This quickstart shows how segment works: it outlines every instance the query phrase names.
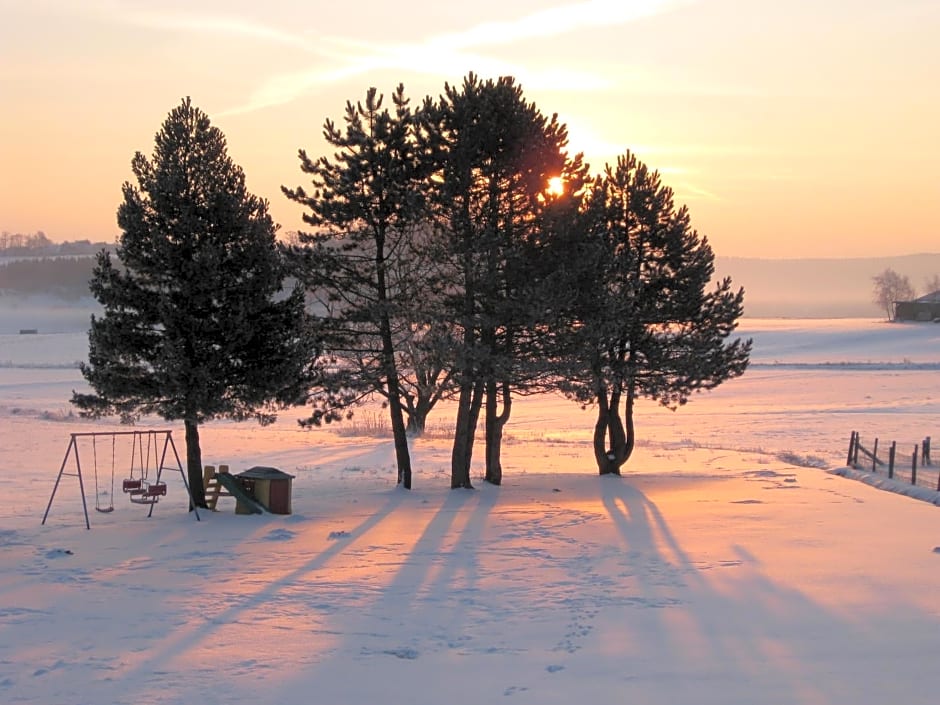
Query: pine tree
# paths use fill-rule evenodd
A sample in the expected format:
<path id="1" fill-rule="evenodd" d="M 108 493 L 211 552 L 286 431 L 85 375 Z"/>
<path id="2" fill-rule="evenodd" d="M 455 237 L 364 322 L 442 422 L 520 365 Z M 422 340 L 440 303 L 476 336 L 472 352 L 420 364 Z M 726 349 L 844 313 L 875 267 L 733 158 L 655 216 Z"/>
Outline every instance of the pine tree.
<path id="1" fill-rule="evenodd" d="M 709 288 L 714 270 L 714 255 L 708 242 L 692 229 L 687 208 L 674 208 L 672 190 L 662 184 L 659 176 L 628 152 L 594 182 L 575 231 L 581 236 L 567 241 L 559 256 L 578 265 L 565 272 L 571 299 L 557 328 L 562 364 L 559 385 L 563 392 L 583 404 L 595 404 L 598 412 L 594 435 L 594 456 L 601 474 L 616 473 L 629 458 L 635 445 L 634 406 L 638 397 L 649 397 L 672 409 L 686 403 L 693 392 L 709 389 L 746 371 L 751 341 L 727 340 L 743 310 L 743 290 L 733 291 L 728 277 Z"/>
<path id="2" fill-rule="evenodd" d="M 297 234 L 301 245 L 292 251 L 295 269 L 317 302 L 327 350 L 336 360 L 328 389 L 315 400 L 314 423 L 335 417 L 337 405 L 348 405 L 362 396 L 377 393 L 387 404 L 394 438 L 399 484 L 411 488 L 411 466 L 404 412 L 413 401 L 411 390 L 425 381 L 422 411 L 435 397 L 434 387 L 442 381 L 440 365 L 421 366 L 421 333 L 427 331 L 421 309 L 431 293 L 423 245 L 427 229 L 425 193 L 429 167 L 418 142 L 416 117 L 400 84 L 392 97 L 394 113 L 382 107 L 383 97 L 372 87 L 363 102 L 347 103 L 343 129 L 327 119 L 323 132 L 328 143 L 336 149 L 332 158 L 311 159 L 300 149 L 301 170 L 312 177 L 313 190 L 282 188 L 287 197 L 307 207 L 303 220 L 314 229 Z M 416 374 L 412 386 L 402 381 L 411 368 Z"/>
<path id="3" fill-rule="evenodd" d="M 567 130 L 555 117 L 545 117 L 534 104 L 525 100 L 520 86 L 510 77 L 484 81 L 471 73 L 460 86 L 448 86 L 435 108 L 432 132 L 440 141 L 441 169 L 434 183 L 436 212 L 442 255 L 452 273 L 445 315 L 455 344 L 452 363 L 458 390 L 458 406 L 452 462 L 452 487 L 470 487 L 470 465 L 478 416 L 483 410 L 486 441 L 486 481 L 499 485 L 502 474 L 500 457 L 503 428 L 510 417 L 513 394 L 538 391 L 547 371 L 534 339 L 541 320 L 541 293 L 534 272 L 542 235 L 541 218 L 549 199 L 547 192 L 549 178 L 560 177 L 576 189 L 583 174 L 580 158 L 567 158 Z"/>
<path id="4" fill-rule="evenodd" d="M 267 202 L 247 192 L 244 173 L 228 156 L 225 137 L 188 98 L 168 115 L 156 137 L 152 159 L 138 152 L 131 163 L 138 185 L 125 182 L 117 219 L 122 232 L 116 249 L 117 265 L 106 250 L 99 254 L 90 289 L 104 308 L 102 316 L 91 318 L 89 361 L 81 368 L 94 393 L 73 393 L 72 401 L 86 417 L 119 414 L 127 422 L 149 414 L 184 422 L 189 483 L 197 506 L 204 506 L 199 425 L 214 418 L 255 419 L 264 424 L 274 421 L 277 409 L 300 402 L 317 377 L 317 341 L 306 316 L 302 289 L 283 292 L 285 272 Z"/>

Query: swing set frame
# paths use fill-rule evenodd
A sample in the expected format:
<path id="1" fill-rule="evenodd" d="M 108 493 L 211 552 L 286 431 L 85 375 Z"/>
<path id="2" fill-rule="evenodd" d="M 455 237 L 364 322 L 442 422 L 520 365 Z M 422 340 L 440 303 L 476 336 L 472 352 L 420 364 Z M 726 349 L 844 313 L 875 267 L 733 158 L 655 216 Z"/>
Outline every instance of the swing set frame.
<path id="1" fill-rule="evenodd" d="M 135 430 L 131 431 L 87 432 L 70 433 L 70 440 L 41 523 L 45 524 L 61 480 L 64 475 L 77 477 L 82 500 L 86 529 L 91 530 L 78 444 L 79 438 L 92 438 L 96 500 L 95 509 L 100 512 L 107 513 L 113 511 L 115 445 L 118 436 L 132 436 L 131 463 L 128 477 L 122 481 L 122 489 L 132 503 L 149 505 L 148 517 L 152 516 L 154 506 L 161 496 L 166 496 L 166 484 L 161 478 L 164 470 L 179 472 L 197 521 L 201 521 L 191 490 L 170 430 Z M 97 442 L 99 438 L 110 438 L 112 449 L 110 507 L 101 507 L 98 491 Z M 146 478 L 152 456 L 155 464 L 156 478 L 151 481 Z M 134 467 L 135 455 L 138 451 L 140 462 L 139 477 L 134 478 Z M 66 471 L 71 455 L 74 455 L 75 472 Z M 175 463 L 167 464 L 170 452 Z M 145 459 L 144 452 L 145 439 L 147 448 Z"/>

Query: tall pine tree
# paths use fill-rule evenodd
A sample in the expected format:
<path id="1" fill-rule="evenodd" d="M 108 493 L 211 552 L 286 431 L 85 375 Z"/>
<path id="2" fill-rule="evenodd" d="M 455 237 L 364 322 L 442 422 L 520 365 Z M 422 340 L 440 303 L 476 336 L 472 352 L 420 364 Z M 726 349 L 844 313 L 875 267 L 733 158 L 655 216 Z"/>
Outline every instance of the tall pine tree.
<path id="1" fill-rule="evenodd" d="M 122 233 L 116 250 L 118 265 L 105 250 L 99 254 L 90 288 L 105 310 L 91 321 L 89 360 L 81 368 L 94 393 L 73 393 L 72 401 L 85 416 L 120 415 L 126 422 L 148 414 L 184 422 L 188 476 L 195 504 L 204 506 L 199 425 L 214 418 L 255 419 L 264 424 L 273 421 L 277 409 L 300 402 L 317 377 L 317 340 L 305 314 L 303 290 L 283 291 L 284 268 L 267 202 L 247 192 L 243 171 L 228 157 L 225 137 L 188 98 L 168 115 L 156 137 L 152 159 L 138 152 L 131 162 L 137 185 L 126 182 L 117 216 Z"/>
<path id="2" fill-rule="evenodd" d="M 471 487 L 470 468 L 475 431 L 481 410 L 484 416 L 486 447 L 486 481 L 499 485 L 502 475 L 500 458 L 503 429 L 510 417 L 513 394 L 540 391 L 549 371 L 535 341 L 543 329 L 542 300 L 536 264 L 543 234 L 542 217 L 552 197 L 547 193 L 550 178 L 560 178 L 576 189 L 584 176 L 580 156 L 570 160 L 567 154 L 567 130 L 554 116 L 547 117 L 523 97 L 522 89 L 511 76 L 485 81 L 470 73 L 461 86 L 445 86 L 445 93 L 429 113 L 429 130 L 439 143 L 440 174 L 432 183 L 441 257 L 452 272 L 443 313 L 452 332 L 452 361 L 458 404 L 452 462 L 451 487 Z"/>
<path id="3" fill-rule="evenodd" d="M 313 420 L 334 418 L 336 400 L 350 402 L 359 394 L 378 394 L 387 404 L 394 439 L 399 483 L 411 489 L 411 466 L 405 415 L 412 386 L 402 380 L 410 371 L 402 366 L 419 353 L 421 333 L 426 331 L 419 311 L 430 292 L 424 246 L 427 227 L 424 191 L 431 168 L 418 147 L 416 118 L 400 84 L 392 97 L 394 112 L 382 107 L 383 98 L 374 87 L 368 91 L 364 102 L 347 103 L 343 129 L 328 119 L 323 130 L 326 141 L 336 150 L 333 156 L 310 159 L 303 149 L 299 153 L 302 171 L 312 177 L 313 189 L 282 187 L 286 197 L 307 207 L 303 217 L 312 230 L 298 233 L 300 245 L 292 250 L 294 265 L 317 304 L 328 353 L 335 358 L 326 391 L 313 399 L 315 410 Z M 442 373 L 439 365 L 430 374 L 436 382 Z"/>

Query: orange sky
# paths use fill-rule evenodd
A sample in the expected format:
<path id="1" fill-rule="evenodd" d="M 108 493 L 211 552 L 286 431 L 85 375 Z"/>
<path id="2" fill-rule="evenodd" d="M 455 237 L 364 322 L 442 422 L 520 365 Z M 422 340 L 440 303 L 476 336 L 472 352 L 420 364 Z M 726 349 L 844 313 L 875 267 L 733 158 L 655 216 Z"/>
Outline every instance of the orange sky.
<path id="1" fill-rule="evenodd" d="M 300 211 L 280 194 L 280 186 L 304 184 L 296 152 L 323 153 L 321 129 L 324 118 L 341 119 L 346 99 L 359 100 L 371 85 L 388 94 L 401 81 L 415 102 L 474 71 L 485 78 L 513 74 L 544 113 L 557 112 L 570 129 L 572 151 L 583 151 L 596 172 L 628 147 L 662 173 L 718 255 L 776 257 L 872 256 L 939 251 L 940 225 L 940 4 L 933 0 L 533 0 L 454 2 L 363 0 L 354 4 L 247 0 L 30 0 L 0 0 L 0 231 L 45 233 L 53 239 L 113 240 L 119 233 L 114 217 L 135 150 L 152 153 L 153 137 L 169 111 L 188 95 L 227 135 L 231 157 L 246 170 L 250 190 L 270 201 L 272 214 L 286 232 L 301 227 Z"/>

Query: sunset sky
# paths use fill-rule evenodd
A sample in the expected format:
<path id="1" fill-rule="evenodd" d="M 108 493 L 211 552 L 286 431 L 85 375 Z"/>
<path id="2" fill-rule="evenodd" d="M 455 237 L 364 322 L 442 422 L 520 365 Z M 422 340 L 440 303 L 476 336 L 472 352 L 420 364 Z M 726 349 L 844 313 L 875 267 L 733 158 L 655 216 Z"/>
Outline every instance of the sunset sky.
<path id="1" fill-rule="evenodd" d="M 325 153 L 321 130 L 325 118 L 341 119 L 345 101 L 360 99 L 371 85 L 388 95 L 400 81 L 415 102 L 474 71 L 485 78 L 513 75 L 544 114 L 557 112 L 570 131 L 572 152 L 583 151 L 595 172 L 629 148 L 661 173 L 719 255 L 774 257 L 848 257 L 938 252 L 940 241 L 940 2 L 933 0 L 481 0 L 473 2 L 360 0 L 352 3 L 274 0 L 0 0 L 0 230 L 25 233 L 41 230 L 54 240 L 114 240 L 119 233 L 114 217 L 135 150 L 151 155 L 154 135 L 167 115 L 187 95 L 226 133 L 231 157 L 245 169 L 250 191 L 269 200 L 272 214 L 285 232 L 301 228 L 300 210 L 281 195 L 280 186 L 306 184 L 296 152 Z"/>

